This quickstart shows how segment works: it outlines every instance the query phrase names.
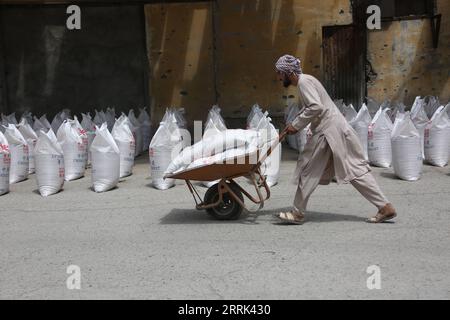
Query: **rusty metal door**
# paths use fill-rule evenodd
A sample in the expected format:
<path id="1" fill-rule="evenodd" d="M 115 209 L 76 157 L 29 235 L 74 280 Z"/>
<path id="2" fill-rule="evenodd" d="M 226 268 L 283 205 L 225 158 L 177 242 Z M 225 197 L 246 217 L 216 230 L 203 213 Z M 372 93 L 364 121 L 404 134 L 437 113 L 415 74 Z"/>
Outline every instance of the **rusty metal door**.
<path id="1" fill-rule="evenodd" d="M 354 25 L 344 25 L 342 26 L 324 26 L 322 30 L 323 47 L 324 85 L 330 95 L 334 99 L 343 99 L 346 104 L 352 103 L 357 110 L 362 104 L 366 95 L 365 62 L 366 46 L 365 31 Z"/>

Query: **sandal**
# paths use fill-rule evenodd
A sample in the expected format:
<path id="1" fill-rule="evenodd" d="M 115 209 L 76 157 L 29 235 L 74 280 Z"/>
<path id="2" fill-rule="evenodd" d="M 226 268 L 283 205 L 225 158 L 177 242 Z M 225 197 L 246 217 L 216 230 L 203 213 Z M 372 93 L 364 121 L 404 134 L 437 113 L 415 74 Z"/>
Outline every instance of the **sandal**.
<path id="1" fill-rule="evenodd" d="M 278 216 L 277 217 L 284 222 L 288 224 L 294 224 L 298 225 L 303 224 L 304 220 L 304 215 L 301 213 L 295 214 L 292 212 L 280 212 Z"/>
<path id="2" fill-rule="evenodd" d="M 368 223 L 381 223 L 385 221 L 390 220 L 396 217 L 397 215 L 395 210 L 391 203 L 387 203 L 384 207 L 380 208 L 378 212 L 375 216 L 368 219 L 367 220 Z"/>

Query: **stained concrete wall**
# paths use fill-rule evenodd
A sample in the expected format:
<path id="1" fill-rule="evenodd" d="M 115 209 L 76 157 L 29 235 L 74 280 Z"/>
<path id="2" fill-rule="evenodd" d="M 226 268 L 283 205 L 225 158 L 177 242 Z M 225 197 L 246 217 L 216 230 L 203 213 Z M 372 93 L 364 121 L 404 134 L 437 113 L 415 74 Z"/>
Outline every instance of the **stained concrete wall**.
<path id="1" fill-rule="evenodd" d="M 69 108 L 78 112 L 114 106 L 118 109 L 127 109 L 131 107 L 143 106 L 149 103 L 147 78 L 148 74 L 148 66 L 145 53 L 145 31 L 143 13 L 143 6 L 109 6 L 103 7 L 81 6 L 81 30 L 70 31 L 66 27 L 66 6 L 18 6 L 16 7 L 1 7 L 2 28 L 4 49 L 3 55 L 6 68 L 7 100 L 9 112 L 15 111 L 20 114 L 24 109 L 29 108 L 38 115 L 45 113 L 51 116 L 62 108 Z"/>
<path id="2" fill-rule="evenodd" d="M 410 107 L 416 95 L 435 95 L 440 97 L 441 102 L 447 102 L 450 98 L 450 2 L 446 0 L 437 0 L 437 12 L 442 14 L 438 48 L 433 48 L 431 27 L 429 19 L 397 21 L 382 23 L 382 30 L 368 32 L 368 58 L 377 74 L 375 81 L 368 84 L 368 95 L 381 102 L 386 99 L 397 100 L 402 100 Z"/>
<path id="3" fill-rule="evenodd" d="M 155 125 L 160 121 L 167 107 L 186 107 L 188 124 L 191 128 L 194 120 L 204 120 L 207 111 L 215 101 L 212 12 L 213 4 L 208 2 L 185 4 L 181 3 L 146 5 L 145 9 L 147 36 L 147 49 L 150 68 L 150 92 L 153 98 L 152 103 L 152 119 Z"/>

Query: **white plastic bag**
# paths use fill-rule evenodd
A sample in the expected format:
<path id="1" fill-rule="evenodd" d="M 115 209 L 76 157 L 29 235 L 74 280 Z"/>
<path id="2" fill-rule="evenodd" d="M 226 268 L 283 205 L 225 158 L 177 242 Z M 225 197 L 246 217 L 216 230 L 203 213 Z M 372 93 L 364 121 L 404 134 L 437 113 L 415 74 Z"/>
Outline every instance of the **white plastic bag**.
<path id="1" fill-rule="evenodd" d="M 57 139 L 52 129 L 47 132 L 41 131 L 38 138 L 35 149 L 36 174 L 36 178 L 40 194 L 45 197 L 58 193 L 63 188 L 65 175 L 64 172 L 64 160 L 63 151 L 57 140 Z"/>
<path id="2" fill-rule="evenodd" d="M 368 155 L 369 161 L 372 165 L 380 167 L 389 167 L 392 161 L 391 138 L 391 133 L 393 125 L 386 112 L 387 109 L 383 110 L 381 106 L 379 110 L 375 115 L 368 127 Z"/>
<path id="3" fill-rule="evenodd" d="M 87 137 L 88 147 L 87 145 L 88 155 L 87 164 L 88 166 L 91 162 L 90 147 L 95 137 L 95 132 L 96 126 L 94 122 L 93 122 L 89 113 L 86 114 L 82 113 L 82 118 L 81 125 L 85 132 Z"/>
<path id="4" fill-rule="evenodd" d="M 355 131 L 361 143 L 363 149 L 364 155 L 366 160 L 368 160 L 368 127 L 372 120 L 368 109 L 365 103 L 364 103 L 358 112 L 355 118 L 351 121 L 349 123 Z"/>
<path id="5" fill-rule="evenodd" d="M 174 179 L 164 179 L 164 174 L 171 163 L 173 158 L 180 153 L 183 148 L 182 136 L 176 121 L 173 117 L 166 117 L 167 120 L 161 122 L 159 127 L 152 139 L 150 144 L 149 151 L 150 170 L 151 176 L 152 186 L 161 190 L 169 189 L 175 185 Z"/>
<path id="6" fill-rule="evenodd" d="M 391 135 L 392 143 L 392 164 L 395 174 L 401 179 L 409 181 L 414 181 L 419 179 L 422 171 L 423 161 L 421 151 L 421 144 L 420 135 L 410 118 L 409 112 L 404 114 L 402 113 L 397 114 Z"/>
<path id="7" fill-rule="evenodd" d="M 8 141 L 11 159 L 10 172 L 9 180 L 10 184 L 16 183 L 28 179 L 29 163 L 29 154 L 28 143 L 19 131 L 14 124 L 9 124 L 5 131 L 4 135 Z"/>
<path id="8" fill-rule="evenodd" d="M 425 128 L 429 120 L 424 108 L 424 104 L 423 99 L 420 98 L 420 96 L 417 96 L 413 104 L 411 111 L 411 119 L 419 132 L 421 139 L 421 143 L 422 155 L 423 159 L 425 158 L 424 151 L 424 136 Z"/>
<path id="9" fill-rule="evenodd" d="M 122 114 L 116 121 L 114 125 L 111 133 L 119 149 L 120 155 L 120 178 L 128 176 L 132 174 L 132 170 L 134 163 L 135 148 L 135 144 L 134 137 L 130 128 L 130 124 L 129 120 L 125 114 Z"/>
<path id="10" fill-rule="evenodd" d="M 131 129 L 134 136 L 136 146 L 135 151 L 135 157 L 139 156 L 142 153 L 143 149 L 143 133 L 141 124 L 135 116 L 134 111 L 135 110 L 131 109 L 128 114 L 128 118 L 132 126 L 133 127 L 129 129 Z"/>
<path id="11" fill-rule="evenodd" d="M 35 132 L 27 122 L 25 118 L 22 118 L 20 122 L 17 126 L 18 129 L 27 142 L 28 143 L 29 157 L 29 172 L 27 173 L 31 174 L 35 172 L 35 170 L 34 149 L 38 138 Z"/>
<path id="12" fill-rule="evenodd" d="M 449 122 L 448 116 L 446 110 L 444 106 L 438 108 L 425 128 L 424 140 L 425 160 L 432 165 L 442 167 L 447 165 L 449 157 L 448 147 L 449 145 L 448 138 L 449 140 L 449 134 L 448 130 Z"/>
<path id="13" fill-rule="evenodd" d="M 8 141 L 7 140 L 5 136 L 0 131 L 0 196 L 9 192 L 9 179 L 10 165 L 11 161 Z"/>
<path id="14" fill-rule="evenodd" d="M 262 110 L 258 104 L 254 104 L 252 107 L 250 112 L 247 118 L 247 129 L 255 129 L 258 125 L 260 120 L 263 116 L 263 114 Z"/>
<path id="15" fill-rule="evenodd" d="M 357 115 L 357 113 L 352 104 L 347 105 L 343 104 L 342 109 L 342 111 L 341 111 L 347 121 L 347 122 L 351 122 Z"/>
<path id="16" fill-rule="evenodd" d="M 151 124 L 150 117 L 147 112 L 145 107 L 140 109 L 140 113 L 138 119 L 141 125 L 143 138 L 143 151 L 147 151 L 148 150 L 151 139 Z"/>
<path id="17" fill-rule="evenodd" d="M 120 175 L 120 152 L 118 147 L 107 127 L 107 123 L 104 123 L 100 128 L 96 127 L 96 136 L 91 146 L 92 166 L 92 185 L 95 192 L 105 192 L 117 186 Z"/>
<path id="18" fill-rule="evenodd" d="M 281 148 L 281 144 L 277 144 L 277 146 L 273 149 L 271 153 L 264 161 L 261 166 L 261 170 L 262 174 L 266 176 L 266 180 L 269 187 L 275 186 L 278 182 L 280 169 L 281 155 L 282 150 Z M 262 154 L 266 154 L 267 151 L 275 144 L 279 137 L 279 135 L 277 131 L 271 122 L 271 118 L 268 116 L 268 112 L 265 112 L 259 122 L 256 128 L 259 132 L 260 138 L 261 136 L 264 142 L 261 150 Z"/>
<path id="19" fill-rule="evenodd" d="M 60 127 L 57 133 L 57 139 L 63 151 L 65 167 L 65 180 L 68 181 L 74 180 L 84 176 L 87 162 L 87 142 L 87 138 L 81 134 L 78 121 L 74 120 L 65 120 L 63 124 Z"/>

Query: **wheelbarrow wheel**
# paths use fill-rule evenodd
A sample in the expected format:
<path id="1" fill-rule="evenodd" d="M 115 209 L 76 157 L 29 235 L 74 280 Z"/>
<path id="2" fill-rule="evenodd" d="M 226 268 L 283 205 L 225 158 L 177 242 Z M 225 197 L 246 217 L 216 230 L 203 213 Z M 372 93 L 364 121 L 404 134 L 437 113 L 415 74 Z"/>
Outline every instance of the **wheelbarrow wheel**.
<path id="1" fill-rule="evenodd" d="M 242 207 L 228 192 L 223 194 L 222 201 L 218 206 L 211 208 L 206 209 L 207 213 L 219 220 L 234 220 L 238 219 L 244 209 Z M 217 202 L 219 198 L 219 184 L 215 184 L 208 189 L 205 194 L 204 199 L 204 203 L 208 204 Z M 227 183 L 237 197 L 243 202 L 244 200 L 242 193 L 238 187 L 235 183 Z"/>

